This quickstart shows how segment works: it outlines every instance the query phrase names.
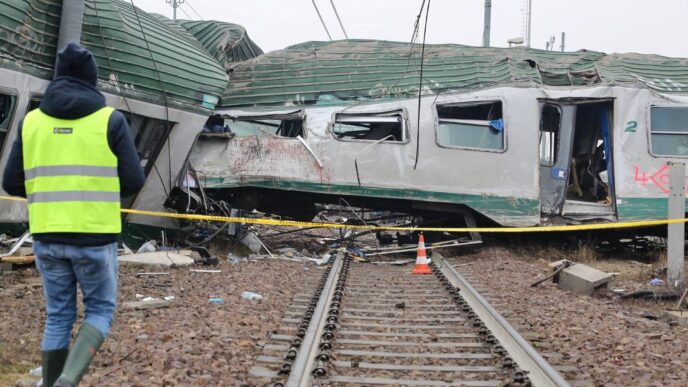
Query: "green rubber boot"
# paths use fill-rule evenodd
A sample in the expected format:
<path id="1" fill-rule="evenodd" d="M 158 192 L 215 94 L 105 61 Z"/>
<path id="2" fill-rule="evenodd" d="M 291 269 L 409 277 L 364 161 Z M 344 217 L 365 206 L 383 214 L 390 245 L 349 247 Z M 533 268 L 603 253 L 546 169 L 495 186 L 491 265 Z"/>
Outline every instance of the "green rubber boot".
<path id="1" fill-rule="evenodd" d="M 61 374 L 69 353 L 68 349 L 57 349 L 59 350 L 43 351 L 42 354 L 42 365 L 43 387 L 53 387 L 55 382 Z"/>
<path id="2" fill-rule="evenodd" d="M 94 327 L 85 321 L 81 327 L 77 336 L 75 342 L 70 351 L 61 374 L 53 387 L 76 387 L 81 380 L 87 369 L 104 340 L 103 335 Z"/>

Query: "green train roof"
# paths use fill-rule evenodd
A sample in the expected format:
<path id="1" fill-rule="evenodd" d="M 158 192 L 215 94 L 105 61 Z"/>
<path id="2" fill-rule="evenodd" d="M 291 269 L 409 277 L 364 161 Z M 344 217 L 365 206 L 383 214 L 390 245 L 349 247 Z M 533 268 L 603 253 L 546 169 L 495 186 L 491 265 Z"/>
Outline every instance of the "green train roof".
<path id="1" fill-rule="evenodd" d="M 227 71 L 230 62 L 250 58 L 262 52 L 248 37 L 243 27 L 227 23 L 210 21 L 198 22 L 207 30 L 225 31 L 224 35 L 216 33 L 206 39 L 195 25 L 192 31 L 186 31 L 182 22 L 175 22 L 162 16 L 147 13 L 122 0 L 86 0 L 81 44 L 93 51 L 99 67 L 99 89 L 116 94 L 122 93 L 126 96 L 163 104 L 165 93 L 170 104 L 189 109 L 213 109 L 227 85 Z M 62 2 L 58 0 L 0 0 L 0 66 L 21 71 L 46 79 L 52 79 Z M 218 47 L 230 47 L 231 57 L 218 55 Z M 242 54 L 235 54 L 233 50 L 238 48 Z"/>
<path id="2" fill-rule="evenodd" d="M 244 27 L 226 22 L 179 20 L 177 22 L 182 26 L 198 40 L 214 58 L 222 64 L 227 72 L 238 63 L 258 56 L 264 53 L 248 36 Z"/>
<path id="3" fill-rule="evenodd" d="M 419 92 L 420 46 L 399 42 L 368 40 L 343 40 L 328 42 L 307 42 L 269 53 L 243 62 L 231 69 L 229 82 L 220 104 L 222 108 L 238 106 L 273 105 L 326 104 L 363 100 L 413 97 Z M 423 93 L 466 91 L 501 85 L 592 86 L 603 84 L 616 85 L 636 85 L 666 92 L 688 92 L 688 60 L 641 54 L 607 54 L 592 51 L 558 52 L 524 48 L 487 48 L 450 44 L 425 46 Z"/>

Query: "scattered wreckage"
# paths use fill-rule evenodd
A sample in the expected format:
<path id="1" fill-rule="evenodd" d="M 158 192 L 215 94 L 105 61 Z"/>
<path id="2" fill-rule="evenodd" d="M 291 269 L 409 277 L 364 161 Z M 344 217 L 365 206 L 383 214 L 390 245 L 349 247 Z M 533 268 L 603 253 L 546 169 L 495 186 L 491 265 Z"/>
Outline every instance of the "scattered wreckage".
<path id="1" fill-rule="evenodd" d="M 688 154 L 688 61 L 651 55 L 610 54 L 588 51 L 561 53 L 522 48 L 480 48 L 457 45 L 429 45 L 425 47 L 423 83 L 419 83 L 420 48 L 404 43 L 364 40 L 304 43 L 242 62 L 231 71 L 228 87 L 218 105 L 212 125 L 225 133 L 203 132 L 190 152 L 187 174 L 180 181 L 176 209 L 187 202 L 189 189 L 204 188 L 204 195 L 247 210 L 256 209 L 292 218 L 311 219 L 317 212 L 317 205 L 338 203 L 343 198 L 353 206 L 418 215 L 446 224 L 481 224 L 521 226 L 658 219 L 667 218 L 667 161 L 682 161 Z"/>
<path id="2" fill-rule="evenodd" d="M 359 40 L 303 43 L 264 55 L 240 26 L 216 21 L 176 21 L 144 12 L 123 1 L 86 1 L 81 14 L 59 19 L 61 1 L 1 0 L 0 14 L 9 36 L 0 43 L 0 167 L 4 166 L 21 117 L 36 106 L 51 77 L 56 45 L 65 24 L 83 19 L 80 42 L 94 51 L 102 73 L 98 85 L 109 103 L 125 112 L 131 122 L 148 181 L 137 197 L 126 200 L 123 206 L 139 210 L 192 212 L 227 215 L 239 209 L 260 211 L 296 219 L 312 219 L 323 206 L 341 204 L 420 217 L 418 224 L 523 226 L 656 219 L 667 217 L 668 161 L 682 162 L 688 154 L 688 61 L 652 55 L 606 54 L 585 50 L 563 53 L 524 48 L 479 48 L 452 44 L 426 45 L 422 59 L 420 45 L 397 42 Z M 7 227 L 24 228 L 27 214 L 22 202 L 0 200 L 0 223 Z M 173 219 L 130 214 L 126 223 L 178 230 L 185 223 Z"/>

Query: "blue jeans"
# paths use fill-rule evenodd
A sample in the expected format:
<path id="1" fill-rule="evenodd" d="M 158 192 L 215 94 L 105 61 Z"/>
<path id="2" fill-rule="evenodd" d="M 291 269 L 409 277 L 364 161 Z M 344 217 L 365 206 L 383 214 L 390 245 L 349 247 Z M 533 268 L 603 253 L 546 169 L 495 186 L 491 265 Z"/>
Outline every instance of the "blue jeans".
<path id="1" fill-rule="evenodd" d="M 113 243 L 102 246 L 78 246 L 35 241 L 33 246 L 37 267 L 43 280 L 47 314 L 47 319 L 41 349 L 45 351 L 68 348 L 71 340 L 71 332 L 77 317 L 77 282 L 84 296 L 85 313 L 84 320 L 96 328 L 106 337 L 109 331 L 116 304 L 118 266 L 116 251 L 117 245 Z"/>

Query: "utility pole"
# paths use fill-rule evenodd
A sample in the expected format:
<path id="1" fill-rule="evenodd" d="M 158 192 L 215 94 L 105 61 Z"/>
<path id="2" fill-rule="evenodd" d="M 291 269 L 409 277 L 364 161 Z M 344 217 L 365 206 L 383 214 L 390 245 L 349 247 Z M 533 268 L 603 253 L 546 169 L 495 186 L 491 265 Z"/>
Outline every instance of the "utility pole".
<path id="1" fill-rule="evenodd" d="M 527 18 L 526 41 L 526 45 L 529 49 L 531 46 L 531 25 L 532 5 L 532 0 L 528 0 L 527 7 Z"/>
<path id="2" fill-rule="evenodd" d="M 491 6 L 492 0 L 485 0 L 484 5 L 484 20 L 483 43 L 483 47 L 490 47 L 490 39 L 491 17 Z"/>
<path id="3" fill-rule="evenodd" d="M 167 0 L 165 1 L 173 7 L 173 20 L 176 20 L 177 18 L 177 9 L 180 5 L 184 3 L 184 0 Z"/>
<path id="4" fill-rule="evenodd" d="M 561 44 L 560 49 L 561 47 L 561 52 L 564 52 L 565 50 L 565 32 L 562 32 L 561 37 Z"/>
<path id="5" fill-rule="evenodd" d="M 667 247 L 667 281 L 671 287 L 679 287 L 684 284 L 685 248 L 685 223 L 680 223 L 668 224 Z M 669 162 L 669 182 L 668 219 L 682 219 L 685 215 L 686 206 L 685 199 L 686 163 L 681 163 Z"/>

